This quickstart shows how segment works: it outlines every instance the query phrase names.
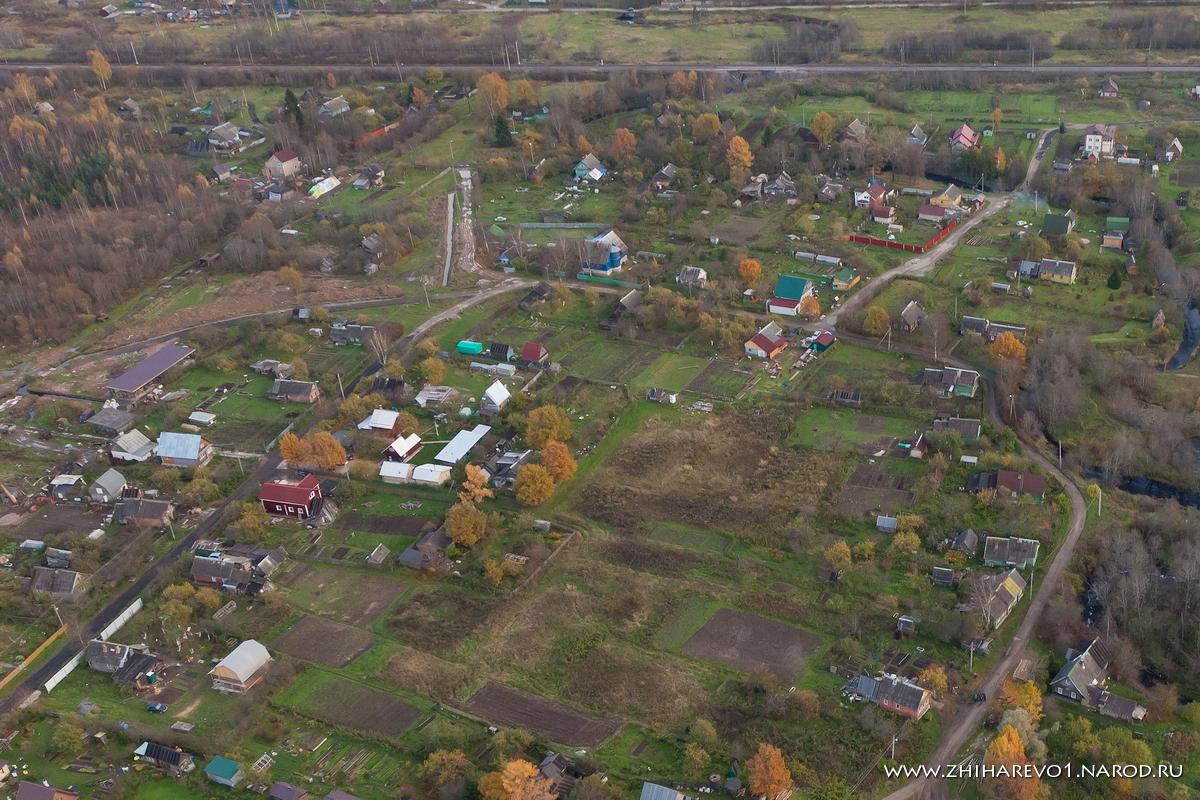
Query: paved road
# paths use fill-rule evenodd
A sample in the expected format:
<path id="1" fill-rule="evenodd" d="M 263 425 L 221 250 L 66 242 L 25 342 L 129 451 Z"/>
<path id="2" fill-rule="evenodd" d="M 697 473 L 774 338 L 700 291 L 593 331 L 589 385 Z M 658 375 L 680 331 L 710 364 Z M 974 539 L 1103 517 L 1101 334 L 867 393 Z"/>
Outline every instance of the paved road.
<path id="1" fill-rule="evenodd" d="M 1162 73 L 1179 74 L 1200 74 L 1200 65 L 1180 63 L 1116 64 L 1074 63 L 1046 63 L 1033 67 L 1016 64 L 995 65 L 977 64 L 901 64 L 892 62 L 839 64 L 777 65 L 749 63 L 697 63 L 693 64 L 644 62 L 592 65 L 549 63 L 528 63 L 510 68 L 509 72 L 527 72 L 546 76 L 592 74 L 602 75 L 634 69 L 645 70 L 754 73 L 787 78 L 832 74 L 855 75 L 889 73 L 1005 74 L 1015 76 L 1036 76 L 1142 74 Z M 252 67 L 231 63 L 180 64 L 176 63 L 152 64 L 142 61 L 139 72 L 177 71 L 181 68 L 203 68 L 206 73 L 243 73 L 252 69 L 278 74 L 295 71 L 356 72 L 373 69 L 382 74 L 397 71 L 397 65 L 373 65 L 359 63 L 362 54 L 355 52 L 353 63 L 333 64 L 322 62 L 291 64 L 257 64 Z M 9 62 L 0 65 L 0 73 L 83 70 L 87 65 L 76 63 Z M 448 73 L 476 72 L 486 64 L 400 63 L 399 67 L 414 69 L 435 66 Z"/>

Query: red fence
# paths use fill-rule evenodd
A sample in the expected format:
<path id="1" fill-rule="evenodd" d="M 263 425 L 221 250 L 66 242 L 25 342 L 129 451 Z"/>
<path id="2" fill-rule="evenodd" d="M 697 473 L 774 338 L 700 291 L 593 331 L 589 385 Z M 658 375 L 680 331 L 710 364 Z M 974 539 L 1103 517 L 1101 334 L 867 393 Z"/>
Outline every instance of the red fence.
<path id="1" fill-rule="evenodd" d="M 854 235 L 849 236 L 850 241 L 869 245 L 882 246 L 914 253 L 924 253 L 946 236 L 958 225 L 957 219 L 921 246 L 902 244 L 894 241 L 884 240 L 873 237 Z"/>

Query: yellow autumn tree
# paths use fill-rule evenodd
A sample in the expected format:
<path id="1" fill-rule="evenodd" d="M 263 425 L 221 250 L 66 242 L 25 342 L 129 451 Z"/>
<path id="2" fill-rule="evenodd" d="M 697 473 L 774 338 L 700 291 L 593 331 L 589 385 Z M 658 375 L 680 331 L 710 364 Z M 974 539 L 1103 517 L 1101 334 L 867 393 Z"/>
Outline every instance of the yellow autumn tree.
<path id="1" fill-rule="evenodd" d="M 1023 768 L 1028 762 L 1023 744 L 1017 729 L 1010 725 L 1006 725 L 989 745 L 986 751 L 984 763 L 1000 772 L 1010 772 L 1017 768 L 1022 771 L 1022 777 L 1002 774 L 983 783 L 984 794 L 995 800 L 1038 800 L 1040 793 L 1040 781 L 1035 775 L 1028 778 L 1023 776 Z"/>
<path id="2" fill-rule="evenodd" d="M 289 432 L 280 439 L 280 454 L 282 458 L 290 462 L 302 463 L 310 458 L 312 454 L 310 446 L 293 433 Z"/>
<path id="3" fill-rule="evenodd" d="M 592 153 L 593 149 L 592 145 L 584 135 L 581 134 L 577 136 L 576 144 L 576 148 L 582 156 Z"/>
<path id="4" fill-rule="evenodd" d="M 822 146 L 827 145 L 835 127 L 836 123 L 833 117 L 826 112 L 822 111 L 815 115 L 810 125 L 810 129 L 814 135 L 818 139 Z"/>
<path id="5" fill-rule="evenodd" d="M 477 83 L 477 95 L 479 99 L 480 107 L 489 120 L 493 119 L 501 112 L 507 108 L 511 96 L 507 81 L 496 72 L 489 72 L 480 77 Z"/>
<path id="6" fill-rule="evenodd" d="M 1031 720 L 1035 726 L 1039 724 L 1043 716 L 1042 698 L 1041 691 L 1033 681 L 1021 682 L 1006 680 L 1003 686 L 999 702 L 1000 707 L 1005 709 L 1016 708 L 1024 709 L 1029 712 Z"/>
<path id="7" fill-rule="evenodd" d="M 739 263 L 738 272 L 739 276 L 744 283 L 749 286 L 757 282 L 761 274 L 761 265 L 759 261 L 752 259 L 744 259 Z"/>
<path id="8" fill-rule="evenodd" d="M 466 468 L 466 476 L 458 496 L 461 502 L 473 504 L 481 502 L 484 498 L 489 498 L 494 496 L 492 489 L 488 487 L 488 477 L 481 467 L 469 464 Z"/>
<path id="9" fill-rule="evenodd" d="M 1026 348 L 1012 333 L 1006 331 L 997 336 L 989 348 L 989 353 L 992 358 L 999 361 L 1010 359 L 1022 361 L 1026 358 Z"/>
<path id="10" fill-rule="evenodd" d="M 549 498 L 553 492 L 555 484 L 553 477 L 547 468 L 539 464 L 525 464 L 519 470 L 514 483 L 514 488 L 517 498 L 525 505 L 537 505 Z"/>
<path id="11" fill-rule="evenodd" d="M 514 92 L 518 105 L 523 106 L 533 106 L 537 101 L 537 94 L 536 90 L 530 81 L 526 79 L 522 79 L 517 82 L 514 87 Z"/>
<path id="12" fill-rule="evenodd" d="M 881 336 L 890 326 L 890 317 L 886 309 L 878 305 L 871 305 L 868 309 L 866 318 L 862 326 L 863 332 L 870 336 Z"/>
<path id="13" fill-rule="evenodd" d="M 109 63 L 103 54 L 98 51 L 91 50 L 86 53 L 88 60 L 90 69 L 101 82 L 102 91 L 106 90 L 108 81 L 112 75 L 112 69 Z"/>
<path id="14" fill-rule="evenodd" d="M 820 307 L 816 298 L 811 295 L 807 295 L 802 300 L 799 309 L 800 314 L 809 318 L 817 318 L 820 314 Z"/>
<path id="15" fill-rule="evenodd" d="M 550 441 L 566 441 L 570 439 L 572 434 L 570 419 L 560 406 L 546 405 L 534 409 L 528 413 L 525 439 L 532 448 L 543 449 Z"/>
<path id="16" fill-rule="evenodd" d="M 339 467 L 348 461 L 343 447 L 331 433 L 324 431 L 311 436 L 311 447 L 312 455 L 321 469 L 328 470 Z"/>
<path id="17" fill-rule="evenodd" d="M 537 767 L 531 763 L 522 759 L 515 759 L 506 765 L 501 774 L 501 783 L 506 793 L 506 800 L 554 800 L 553 781 L 540 775 Z"/>
<path id="18" fill-rule="evenodd" d="M 748 144 L 742 137 L 734 135 L 730 140 L 726 153 L 726 161 L 731 171 L 731 180 L 738 185 L 744 184 L 748 178 L 754 160 Z"/>
<path id="19" fill-rule="evenodd" d="M 720 129 L 720 121 L 718 116 L 713 113 L 704 113 L 699 116 L 693 125 L 692 132 L 693 138 L 698 142 L 702 144 L 708 143 L 715 139 Z"/>
<path id="20" fill-rule="evenodd" d="M 486 531 L 487 525 L 486 514 L 469 503 L 461 502 L 451 507 L 447 513 L 445 521 L 447 534 L 458 544 L 467 547 L 474 546 Z"/>

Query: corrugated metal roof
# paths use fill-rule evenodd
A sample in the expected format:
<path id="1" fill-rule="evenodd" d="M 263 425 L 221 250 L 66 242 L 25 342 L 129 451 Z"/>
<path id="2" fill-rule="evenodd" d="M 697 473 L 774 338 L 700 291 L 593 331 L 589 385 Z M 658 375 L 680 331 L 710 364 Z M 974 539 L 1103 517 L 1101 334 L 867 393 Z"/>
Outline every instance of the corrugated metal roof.
<path id="1" fill-rule="evenodd" d="M 159 437 L 158 444 L 158 454 L 161 458 L 182 459 L 198 459 L 200 454 L 202 439 L 201 435 L 173 432 L 162 432 Z"/>
<path id="2" fill-rule="evenodd" d="M 175 345 L 167 345 L 145 359 L 140 363 L 111 382 L 106 387 L 112 390 L 130 392 L 136 391 L 194 353 L 191 348 Z"/>
<path id="3" fill-rule="evenodd" d="M 245 640 L 219 663 L 214 669 L 220 668 L 228 670 L 237 676 L 240 681 L 248 680 L 256 672 L 269 662 L 271 658 L 266 648 L 255 640 Z"/>
<path id="4" fill-rule="evenodd" d="M 472 448 L 478 444 L 491 430 L 490 426 L 479 424 L 474 429 L 460 431 L 435 457 L 436 461 L 448 464 L 454 464 L 461 460 L 469 454 Z"/>

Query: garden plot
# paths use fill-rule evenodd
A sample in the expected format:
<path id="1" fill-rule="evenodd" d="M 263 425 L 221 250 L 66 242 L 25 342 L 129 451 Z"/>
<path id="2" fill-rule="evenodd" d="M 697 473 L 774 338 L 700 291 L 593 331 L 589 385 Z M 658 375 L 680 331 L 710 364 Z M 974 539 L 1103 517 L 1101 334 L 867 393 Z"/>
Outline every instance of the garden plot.
<path id="1" fill-rule="evenodd" d="M 587 379 L 603 382 L 623 382 L 636 375 L 656 361 L 662 353 L 630 344 L 614 338 L 604 342 L 593 340 L 586 341 L 562 358 L 561 363 L 566 371 Z"/>
<path id="2" fill-rule="evenodd" d="M 874 511 L 889 514 L 911 506 L 916 500 L 916 493 L 910 490 L 913 480 L 911 476 L 888 474 L 887 463 L 882 460 L 872 464 L 863 464 L 852 473 L 842 494 L 835 507 L 836 512 L 859 518 L 870 517 Z"/>
<path id="3" fill-rule="evenodd" d="M 398 737 L 418 719 L 421 711 L 393 696 L 332 675 L 322 675 L 316 683 L 303 687 L 306 691 L 294 705 L 296 711 L 324 722 L 372 736 Z"/>
<path id="4" fill-rule="evenodd" d="M 690 549 L 718 553 L 725 553 L 732 544 L 732 539 L 721 533 L 710 531 L 695 531 L 663 524 L 650 526 L 647 536 L 653 540 Z"/>
<path id="5" fill-rule="evenodd" d="M 743 389 L 751 378 L 749 374 L 736 370 L 734 362 L 714 360 L 685 385 L 684 390 L 717 399 L 728 400 L 734 399 Z"/>
<path id="6" fill-rule="evenodd" d="M 783 681 L 790 681 L 823 641 L 820 637 L 788 625 L 751 614 L 720 608 L 715 615 L 683 645 L 683 652 L 706 660 L 720 662 L 748 672 L 764 666 Z"/>
<path id="7" fill-rule="evenodd" d="M 498 725 L 544 734 L 553 741 L 567 746 L 594 748 L 619 731 L 623 724 L 618 718 L 589 715 L 561 703 L 556 702 L 494 682 L 489 682 L 461 706 L 464 711 Z"/>
<path id="8" fill-rule="evenodd" d="M 335 529 L 339 530 L 413 537 L 419 537 L 423 532 L 430 518 L 424 517 L 396 516 L 374 516 L 353 512 L 340 515 L 333 525 Z"/>
<path id="9" fill-rule="evenodd" d="M 297 564 L 281 575 L 277 582 L 289 588 L 287 599 L 291 604 L 304 611 L 332 618 L 351 625 L 365 627 L 386 611 L 408 589 L 408 584 L 401 579 L 350 572 L 334 568 Z"/>
<path id="10" fill-rule="evenodd" d="M 333 668 L 343 668 L 365 652 L 374 644 L 375 636 L 364 631 L 317 617 L 305 615 L 301 620 L 286 631 L 273 642 L 274 649 L 297 658 Z"/>

